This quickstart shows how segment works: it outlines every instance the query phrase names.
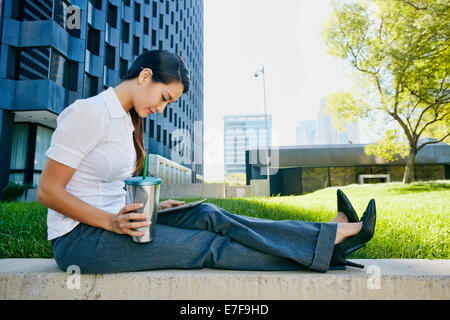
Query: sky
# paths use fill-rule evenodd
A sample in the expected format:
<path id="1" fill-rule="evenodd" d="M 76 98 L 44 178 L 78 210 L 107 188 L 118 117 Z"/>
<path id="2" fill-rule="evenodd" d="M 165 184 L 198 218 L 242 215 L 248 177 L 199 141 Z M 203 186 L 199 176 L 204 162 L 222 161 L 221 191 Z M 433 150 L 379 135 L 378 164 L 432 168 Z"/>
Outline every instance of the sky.
<path id="1" fill-rule="evenodd" d="M 316 120 L 319 112 L 320 98 L 334 91 L 349 90 L 351 83 L 344 73 L 345 63 L 326 54 L 326 49 L 321 37 L 321 28 L 324 22 L 329 19 L 332 9 L 330 0 L 234 0 L 221 1 L 215 0 L 204 0 L 204 178 L 206 182 L 221 181 L 224 177 L 224 131 L 223 116 L 233 114 L 264 114 L 264 94 L 262 77 L 255 78 L 253 73 L 264 64 L 266 83 L 266 99 L 267 113 L 272 115 L 272 145 L 277 146 L 296 145 L 295 129 L 302 120 Z M 366 143 L 362 134 L 360 143 Z"/>

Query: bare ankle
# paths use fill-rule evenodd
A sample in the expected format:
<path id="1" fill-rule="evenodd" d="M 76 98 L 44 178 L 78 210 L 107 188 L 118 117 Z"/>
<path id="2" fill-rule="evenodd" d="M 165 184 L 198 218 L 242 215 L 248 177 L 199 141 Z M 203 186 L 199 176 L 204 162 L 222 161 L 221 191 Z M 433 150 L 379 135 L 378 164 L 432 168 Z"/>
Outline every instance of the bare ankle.
<path id="1" fill-rule="evenodd" d="M 362 226 L 362 222 L 357 222 L 355 223 L 338 223 L 338 225 L 336 235 L 335 244 L 337 244 L 354 235 L 355 235 L 361 230 Z"/>
<path id="2" fill-rule="evenodd" d="M 336 215 L 330 222 L 341 223 L 348 223 L 348 219 L 346 215 L 343 213 L 338 211 Z"/>

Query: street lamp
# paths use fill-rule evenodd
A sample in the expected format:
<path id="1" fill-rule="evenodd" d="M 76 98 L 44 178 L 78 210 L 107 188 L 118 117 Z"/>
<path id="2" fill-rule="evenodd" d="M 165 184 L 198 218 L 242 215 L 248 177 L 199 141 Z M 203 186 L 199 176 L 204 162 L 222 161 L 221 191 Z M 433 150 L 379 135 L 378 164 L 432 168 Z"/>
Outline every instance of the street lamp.
<path id="1" fill-rule="evenodd" d="M 268 154 L 269 150 L 269 134 L 267 120 L 266 98 L 265 74 L 264 69 L 264 65 L 262 65 L 262 68 L 255 71 L 254 75 L 255 79 L 259 77 L 259 73 L 261 73 L 263 77 L 264 100 L 264 113 L 265 119 L 266 139 L 266 145 L 267 149 L 266 154 L 266 168 L 267 178 L 269 186 L 269 197 L 270 195 L 270 184 L 269 163 L 269 158 Z"/>

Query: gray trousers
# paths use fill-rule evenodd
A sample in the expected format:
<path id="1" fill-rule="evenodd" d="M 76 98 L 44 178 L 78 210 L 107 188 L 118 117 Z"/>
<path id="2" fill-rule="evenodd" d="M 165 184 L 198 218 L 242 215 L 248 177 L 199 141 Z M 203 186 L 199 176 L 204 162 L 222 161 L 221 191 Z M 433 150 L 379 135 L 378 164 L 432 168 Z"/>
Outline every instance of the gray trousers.
<path id="1" fill-rule="evenodd" d="M 337 223 L 325 223 L 291 220 L 273 220 L 256 218 L 233 214 L 214 204 L 203 203 L 195 207 L 158 215 L 154 239 L 148 243 L 135 243 L 129 235 L 116 233 L 81 223 L 69 233 L 52 240 L 54 257 L 59 267 L 65 272 L 70 265 L 77 265 L 82 273 L 108 273 L 163 269 L 194 269 L 207 268 L 268 271 L 283 270 L 312 270 L 325 273 L 329 268 L 337 229 Z"/>

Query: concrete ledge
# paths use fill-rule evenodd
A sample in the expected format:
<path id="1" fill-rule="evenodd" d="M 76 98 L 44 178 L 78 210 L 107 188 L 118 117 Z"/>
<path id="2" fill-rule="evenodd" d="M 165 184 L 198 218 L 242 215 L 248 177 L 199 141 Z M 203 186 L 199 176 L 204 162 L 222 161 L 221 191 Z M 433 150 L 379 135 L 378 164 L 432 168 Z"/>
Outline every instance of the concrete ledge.
<path id="1" fill-rule="evenodd" d="M 450 260 L 403 260 L 391 259 L 369 260 L 353 260 L 366 266 L 364 270 L 348 267 L 347 270 L 331 271 L 320 273 L 305 271 L 242 271 L 214 269 L 180 270 L 160 270 L 112 274 L 84 275 L 73 275 L 60 270 L 53 259 L 0 259 L 0 299 L 169 299 L 203 300 L 216 299 L 240 299 L 244 300 L 269 299 L 404 299 L 449 299 L 450 271 Z M 79 282 L 79 289 L 75 288 Z"/>

